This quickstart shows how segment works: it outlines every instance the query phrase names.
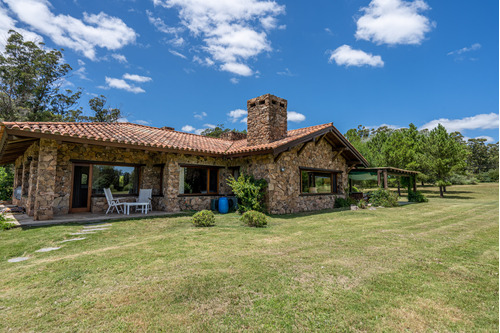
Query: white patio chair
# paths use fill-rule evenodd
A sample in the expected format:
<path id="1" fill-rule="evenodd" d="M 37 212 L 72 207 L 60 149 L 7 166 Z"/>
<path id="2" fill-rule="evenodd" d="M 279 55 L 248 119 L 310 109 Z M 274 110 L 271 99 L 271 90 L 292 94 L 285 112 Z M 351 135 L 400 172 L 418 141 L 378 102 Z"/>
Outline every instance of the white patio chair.
<path id="1" fill-rule="evenodd" d="M 147 213 L 147 212 L 152 210 L 151 199 L 152 201 L 152 189 L 140 189 L 138 198 L 137 198 L 136 202 L 141 203 L 146 203 L 148 204 L 144 206 L 140 206 L 142 214 L 143 213 Z M 139 207 L 139 206 L 136 206 L 136 212 Z M 147 210 L 144 212 L 144 208 L 145 209 Z"/>
<path id="2" fill-rule="evenodd" d="M 122 206 L 125 205 L 121 202 L 119 201 L 122 200 L 118 198 L 114 199 L 112 194 L 110 188 L 104 188 L 104 191 L 106 199 L 108 204 L 108 208 L 106 212 L 106 214 L 111 211 L 112 213 L 115 208 L 117 212 L 118 213 L 124 212 L 124 207 Z M 121 212 L 120 210 L 121 207 Z"/>

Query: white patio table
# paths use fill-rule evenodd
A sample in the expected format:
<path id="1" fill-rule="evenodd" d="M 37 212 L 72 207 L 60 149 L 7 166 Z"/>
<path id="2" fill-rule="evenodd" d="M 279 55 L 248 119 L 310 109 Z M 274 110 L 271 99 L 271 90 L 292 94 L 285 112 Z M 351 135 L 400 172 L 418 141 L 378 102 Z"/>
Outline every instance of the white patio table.
<path id="1" fill-rule="evenodd" d="M 124 208 L 124 213 L 127 215 L 131 214 L 130 213 L 130 207 L 133 206 L 139 207 L 140 205 L 141 213 L 146 214 L 148 213 L 148 207 L 149 203 L 147 202 L 125 202 L 123 203 L 125 210 Z"/>

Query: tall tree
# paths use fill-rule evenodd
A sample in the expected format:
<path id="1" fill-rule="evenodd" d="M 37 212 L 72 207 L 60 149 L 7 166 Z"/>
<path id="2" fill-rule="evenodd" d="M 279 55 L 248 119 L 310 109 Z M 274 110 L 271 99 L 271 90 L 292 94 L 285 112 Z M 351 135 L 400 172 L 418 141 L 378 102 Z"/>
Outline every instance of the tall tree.
<path id="1" fill-rule="evenodd" d="M 210 137 L 214 137 L 218 138 L 224 133 L 231 132 L 231 131 L 239 133 L 245 133 L 246 135 L 246 130 L 239 131 L 239 130 L 234 129 L 232 130 L 228 128 L 225 128 L 224 124 L 219 124 L 213 128 L 208 128 L 202 131 L 201 135 Z"/>
<path id="2" fill-rule="evenodd" d="M 89 100 L 89 104 L 91 111 L 95 114 L 92 116 L 86 117 L 85 121 L 86 120 L 94 122 L 116 122 L 122 117 L 121 110 L 117 108 L 113 108 L 106 105 L 107 100 L 105 96 L 101 95 L 99 97 L 95 97 Z"/>
<path id="3" fill-rule="evenodd" d="M 63 62 L 62 52 L 58 50 L 46 50 L 43 43 L 34 43 L 30 41 L 24 41 L 23 36 L 15 31 L 10 30 L 4 53 L 0 54 L 0 120 L 7 121 L 25 120 L 38 121 L 63 120 L 65 114 L 75 106 L 81 95 L 81 90 L 74 92 L 68 89 L 63 91 L 61 87 L 65 78 L 71 69 L 70 65 Z"/>
<path id="4" fill-rule="evenodd" d="M 489 157 L 488 147 L 486 144 L 487 139 L 481 138 L 474 138 L 467 141 L 468 156 L 467 157 L 467 164 L 470 171 L 476 174 L 489 170 Z"/>
<path id="5" fill-rule="evenodd" d="M 436 181 L 440 189 L 440 197 L 444 196 L 445 187 L 450 184 L 449 179 L 454 168 L 459 168 L 464 166 L 466 153 L 462 144 L 449 134 L 443 126 L 440 123 L 437 127 L 430 131 L 428 136 L 424 142 L 425 146 L 424 163 L 426 164 L 426 168 Z"/>

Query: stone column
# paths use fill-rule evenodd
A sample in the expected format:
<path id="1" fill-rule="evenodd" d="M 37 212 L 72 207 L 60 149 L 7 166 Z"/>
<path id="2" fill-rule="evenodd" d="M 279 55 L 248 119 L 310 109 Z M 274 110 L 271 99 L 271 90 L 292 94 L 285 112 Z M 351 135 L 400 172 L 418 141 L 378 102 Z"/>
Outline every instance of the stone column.
<path id="1" fill-rule="evenodd" d="M 164 170 L 166 174 L 166 182 L 163 183 L 164 189 L 164 197 L 166 209 L 169 212 L 176 212 L 180 211 L 178 196 L 179 192 L 179 175 L 180 169 L 177 163 L 170 160 L 166 163 Z"/>
<path id="2" fill-rule="evenodd" d="M 33 158 L 30 165 L 30 172 L 28 192 L 28 197 L 26 207 L 27 214 L 30 216 L 34 216 L 34 211 L 35 201 L 37 194 L 37 184 L 38 162 L 38 152 L 35 152 L 32 157 Z"/>
<path id="3" fill-rule="evenodd" d="M 40 142 L 40 146 L 38 162 L 38 171 L 37 178 L 36 195 L 34 205 L 34 220 L 48 220 L 53 218 L 53 205 L 55 193 L 57 158 L 57 144 L 55 140 L 41 139 Z"/>
<path id="4" fill-rule="evenodd" d="M 21 184 L 20 184 L 22 189 L 21 194 L 21 205 L 26 206 L 27 202 L 28 192 L 29 187 L 30 169 L 30 161 L 24 160 L 22 164 L 22 175 Z"/>

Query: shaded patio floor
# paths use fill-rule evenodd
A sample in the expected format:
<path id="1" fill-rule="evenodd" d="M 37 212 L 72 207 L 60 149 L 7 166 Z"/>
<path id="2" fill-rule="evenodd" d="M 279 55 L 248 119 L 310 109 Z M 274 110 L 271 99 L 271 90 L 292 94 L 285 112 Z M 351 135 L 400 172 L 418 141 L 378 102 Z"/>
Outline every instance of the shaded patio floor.
<path id="1" fill-rule="evenodd" d="M 116 220 L 121 220 L 167 216 L 180 213 L 176 213 L 161 211 L 151 211 L 147 214 L 131 212 L 129 215 L 114 213 L 104 214 L 106 213 L 92 213 L 88 212 L 82 213 L 74 213 L 54 216 L 53 220 L 37 221 L 33 220 L 33 217 L 26 214 L 17 214 L 7 213 L 5 216 L 18 226 L 25 227 L 41 226 L 62 224 L 75 223 L 83 223 L 81 224 L 105 221 Z M 4 208 L 10 206 L 2 205 L 0 203 L 0 211 Z"/>

